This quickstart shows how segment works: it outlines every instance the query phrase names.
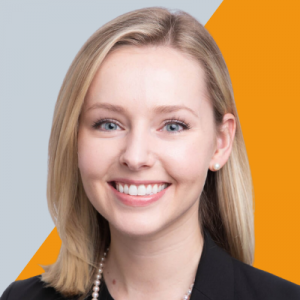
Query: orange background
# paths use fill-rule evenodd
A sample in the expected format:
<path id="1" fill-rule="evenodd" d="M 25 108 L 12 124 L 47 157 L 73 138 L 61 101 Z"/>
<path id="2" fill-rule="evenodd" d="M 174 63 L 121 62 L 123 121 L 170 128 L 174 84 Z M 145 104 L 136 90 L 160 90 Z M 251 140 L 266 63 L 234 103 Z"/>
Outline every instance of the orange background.
<path id="1" fill-rule="evenodd" d="M 300 199 L 298 187 L 299 153 L 298 148 L 300 136 L 299 132 L 300 88 L 300 20 L 300 0 L 283 1 L 272 0 L 224 0 L 220 6 L 205 26 L 211 34 L 219 46 L 227 64 L 232 80 L 236 103 L 243 130 L 253 178 L 255 202 L 255 235 L 256 241 L 254 266 L 296 283 L 300 285 L 300 221 L 299 217 L 300 209 Z M 37 264 L 46 265 L 55 262 L 58 255 L 61 243 L 55 228 L 19 276 L 17 280 L 41 274 L 44 270 Z"/>

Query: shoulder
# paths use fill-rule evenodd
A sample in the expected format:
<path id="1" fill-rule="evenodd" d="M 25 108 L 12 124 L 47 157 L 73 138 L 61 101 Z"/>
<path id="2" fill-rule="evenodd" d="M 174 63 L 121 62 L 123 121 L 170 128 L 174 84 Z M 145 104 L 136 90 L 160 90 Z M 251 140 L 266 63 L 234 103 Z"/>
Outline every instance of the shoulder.
<path id="1" fill-rule="evenodd" d="M 300 286 L 291 282 L 269 273 L 243 263 L 235 259 L 232 259 L 233 262 L 235 287 L 235 299 L 241 299 L 247 295 L 246 299 L 283 300 L 287 299 L 292 300 L 300 300 Z"/>
<path id="2" fill-rule="evenodd" d="M 54 288 L 45 286 L 46 284 L 41 280 L 41 276 L 40 275 L 24 280 L 16 281 L 10 284 L 6 290 L 5 290 L 0 299 L 3 300 L 41 300 L 39 299 L 48 300 L 64 300 L 65 298 L 60 295 Z"/>

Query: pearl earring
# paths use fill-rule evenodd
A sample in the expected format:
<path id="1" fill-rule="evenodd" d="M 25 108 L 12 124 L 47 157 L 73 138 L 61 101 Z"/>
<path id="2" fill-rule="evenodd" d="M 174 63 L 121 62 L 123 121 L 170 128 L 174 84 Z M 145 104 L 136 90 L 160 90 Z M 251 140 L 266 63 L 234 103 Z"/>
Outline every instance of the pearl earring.
<path id="1" fill-rule="evenodd" d="M 220 168 L 220 164 L 219 163 L 215 163 L 214 165 L 214 169 L 217 170 Z"/>

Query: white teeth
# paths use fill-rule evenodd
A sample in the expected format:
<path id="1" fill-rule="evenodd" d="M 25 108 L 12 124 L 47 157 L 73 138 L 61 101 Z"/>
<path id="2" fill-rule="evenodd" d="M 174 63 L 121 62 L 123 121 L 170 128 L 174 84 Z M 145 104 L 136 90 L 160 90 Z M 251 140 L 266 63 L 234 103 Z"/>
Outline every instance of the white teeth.
<path id="1" fill-rule="evenodd" d="M 148 185 L 147 187 L 146 194 L 149 195 L 152 193 L 152 189 L 151 185 Z"/>
<path id="2" fill-rule="evenodd" d="M 138 193 L 138 191 L 137 186 L 133 185 L 130 185 L 129 192 L 130 195 L 137 195 Z"/>
<path id="3" fill-rule="evenodd" d="M 144 185 L 138 185 L 140 186 L 132 185 L 128 186 L 127 184 L 124 185 L 120 183 L 116 183 L 116 188 L 119 192 L 136 196 L 137 195 L 142 195 L 140 196 L 146 195 L 150 195 L 155 194 L 161 191 L 167 187 L 169 185 L 165 184 L 154 184 L 153 188 L 150 184 L 146 186 Z"/>
<path id="4" fill-rule="evenodd" d="M 124 192 L 125 194 L 129 194 L 129 189 L 127 184 L 125 184 L 124 188 Z M 121 192 L 120 189 L 119 191 Z M 121 185 L 120 183 L 119 185 Z"/>
<path id="5" fill-rule="evenodd" d="M 139 185 L 137 192 L 138 195 L 146 195 L 146 189 L 145 185 Z"/>

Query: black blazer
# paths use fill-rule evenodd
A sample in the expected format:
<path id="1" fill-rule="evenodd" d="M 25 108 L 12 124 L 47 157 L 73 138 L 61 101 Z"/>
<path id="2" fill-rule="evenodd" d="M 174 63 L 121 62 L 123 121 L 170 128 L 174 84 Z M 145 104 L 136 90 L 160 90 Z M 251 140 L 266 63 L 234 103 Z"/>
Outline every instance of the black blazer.
<path id="1" fill-rule="evenodd" d="M 233 258 L 214 243 L 209 233 L 205 231 L 204 245 L 203 250 L 196 275 L 194 286 L 191 296 L 191 300 L 300 300 L 300 286 L 266 272 L 245 264 Z M 68 299 L 63 297 L 52 288 L 44 288 L 39 275 L 25 280 L 13 282 L 3 293 L 0 300 L 61 300 Z M 113 300 L 105 284 L 102 283 L 98 300 Z M 92 300 L 91 293 L 85 300 Z M 78 297 L 68 298 L 75 300 L 79 298 Z"/>

